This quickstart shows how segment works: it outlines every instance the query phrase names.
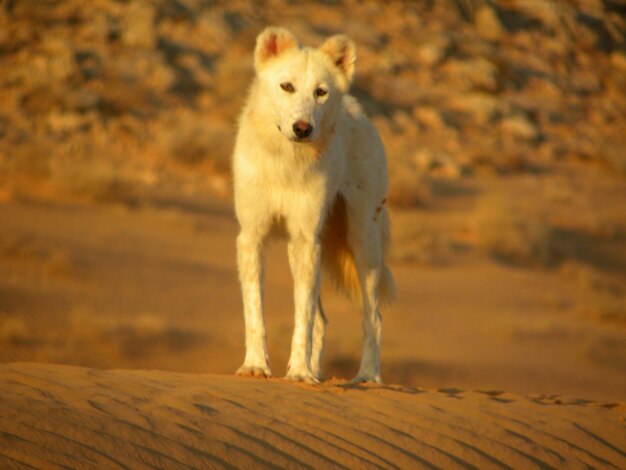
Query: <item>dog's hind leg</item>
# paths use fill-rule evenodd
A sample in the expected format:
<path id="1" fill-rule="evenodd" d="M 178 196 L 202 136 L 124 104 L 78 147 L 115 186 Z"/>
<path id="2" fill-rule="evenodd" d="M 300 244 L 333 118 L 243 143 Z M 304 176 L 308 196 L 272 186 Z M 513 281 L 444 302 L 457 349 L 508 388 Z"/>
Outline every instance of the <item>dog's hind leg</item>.
<path id="1" fill-rule="evenodd" d="M 322 380 L 321 365 L 324 347 L 324 342 L 327 319 L 322 305 L 321 296 L 319 296 L 313 325 L 312 340 L 311 363 L 311 369 L 313 374 L 318 380 Z"/>
<path id="2" fill-rule="evenodd" d="M 369 382 L 382 383 L 380 372 L 380 354 L 382 334 L 382 318 L 379 303 L 379 291 L 382 263 L 382 246 L 376 230 L 372 230 L 373 227 L 366 226 L 360 233 L 355 230 L 351 234 L 351 243 L 355 258 L 355 262 L 361 286 L 363 314 L 362 324 L 363 330 L 362 354 L 360 368 L 353 382 Z"/>
<path id="3" fill-rule="evenodd" d="M 360 367 L 354 382 L 369 382 L 382 383 L 380 372 L 380 353 L 382 334 L 382 317 L 380 313 L 378 293 L 378 288 L 380 277 L 380 270 L 377 268 L 368 268 L 370 269 L 359 270 L 363 288 L 363 334 L 362 355 Z"/>

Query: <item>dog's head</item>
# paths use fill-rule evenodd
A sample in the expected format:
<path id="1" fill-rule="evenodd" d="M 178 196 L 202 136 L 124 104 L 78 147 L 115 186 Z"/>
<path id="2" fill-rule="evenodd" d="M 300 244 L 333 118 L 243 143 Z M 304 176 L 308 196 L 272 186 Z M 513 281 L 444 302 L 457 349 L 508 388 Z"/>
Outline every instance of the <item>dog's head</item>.
<path id="1" fill-rule="evenodd" d="M 257 37 L 254 60 L 258 83 L 265 97 L 269 99 L 274 112 L 275 125 L 285 137 L 294 142 L 315 142 L 333 119 L 339 107 L 342 95 L 348 90 L 354 74 L 356 51 L 354 43 L 344 35 L 336 35 L 329 38 L 317 49 L 300 47 L 295 37 L 288 31 L 282 28 L 268 27 Z"/>

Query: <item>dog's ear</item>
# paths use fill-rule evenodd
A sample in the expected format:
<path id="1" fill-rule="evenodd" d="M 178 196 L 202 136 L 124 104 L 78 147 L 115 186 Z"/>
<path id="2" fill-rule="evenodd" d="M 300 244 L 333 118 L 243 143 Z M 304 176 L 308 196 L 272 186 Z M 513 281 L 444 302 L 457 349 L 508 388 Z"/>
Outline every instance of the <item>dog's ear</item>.
<path id="1" fill-rule="evenodd" d="M 328 55 L 336 66 L 339 68 L 347 82 L 348 86 L 351 82 L 354 74 L 356 59 L 356 47 L 353 41 L 344 35 L 334 35 L 325 41 L 320 48 L 320 50 Z"/>
<path id="2" fill-rule="evenodd" d="M 273 27 L 268 27 L 257 36 L 254 58 L 255 67 L 257 70 L 263 66 L 270 59 L 278 56 L 287 50 L 293 48 L 298 47 L 298 41 L 289 31 L 283 28 Z"/>

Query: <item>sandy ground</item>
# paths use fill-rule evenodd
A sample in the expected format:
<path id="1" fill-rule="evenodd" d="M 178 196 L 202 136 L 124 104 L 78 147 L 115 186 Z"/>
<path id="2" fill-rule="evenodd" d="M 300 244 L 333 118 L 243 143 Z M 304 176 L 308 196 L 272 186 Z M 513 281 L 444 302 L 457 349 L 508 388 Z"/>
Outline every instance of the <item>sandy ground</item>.
<path id="1" fill-rule="evenodd" d="M 235 261 L 236 225 L 229 202 L 213 198 L 168 196 L 161 193 L 144 198 L 134 206 L 67 203 L 0 203 L 0 255 L 0 361 L 50 362 L 100 368 L 150 368 L 186 372 L 232 374 L 243 359 L 243 321 Z M 626 400 L 626 333 L 621 324 L 600 319 L 579 309 L 587 302 L 582 283 L 597 281 L 578 278 L 587 272 L 577 265 L 546 269 L 526 268 L 497 262 L 470 248 L 456 250 L 443 262 L 421 263 L 391 261 L 399 290 L 398 302 L 384 310 L 382 372 L 386 382 L 428 387 L 490 388 L 517 393 L 565 394 L 587 399 Z M 267 259 L 266 313 L 271 367 L 278 377 L 285 372 L 293 323 L 292 284 L 283 242 L 272 242 Z M 358 368 L 361 334 L 359 309 L 328 286 L 323 286 L 323 296 L 330 321 L 324 365 L 326 377 L 352 378 Z M 448 224 L 460 217 L 451 209 L 411 215 L 418 223 L 431 224 L 438 216 Z M 605 253 L 621 269 L 620 249 L 609 251 Z M 393 216 L 397 228 L 403 214 Z M 463 209 L 471 219 L 474 212 Z"/>
<path id="2" fill-rule="evenodd" d="M 359 386 L 336 380 L 317 387 L 276 380 L 259 380 L 213 375 L 121 370 L 106 371 L 66 366 L 15 363 L 0 366 L 0 461 L 5 468 L 221 468 L 234 466 L 245 468 L 626 468 L 624 405 L 544 396 L 523 396 L 495 391 L 469 391 L 457 389 L 426 389 L 398 386 Z"/>
<path id="3" fill-rule="evenodd" d="M 610 467 L 625 468 L 623 408 L 626 386 L 626 17 L 622 4 L 598 0 L 406 2 L 336 2 L 160 0 L 30 1 L 0 2 L 0 274 L 0 363 L 4 364 L 0 397 L 0 468 L 18 466 L 18 459 L 37 467 L 183 466 L 207 467 L 207 463 L 289 467 L 306 462 L 310 467 L 413 466 Z M 398 283 L 399 301 L 384 310 L 382 376 L 391 387 L 362 388 L 345 385 L 358 369 L 361 334 L 359 310 L 324 284 L 323 299 L 330 321 L 324 366 L 327 382 L 317 389 L 272 380 L 252 382 L 231 376 L 243 359 L 243 322 L 235 262 L 236 225 L 230 204 L 229 173 L 235 123 L 252 73 L 251 53 L 256 34 L 269 24 L 288 26 L 305 44 L 318 45 L 331 33 L 346 33 L 357 42 L 359 60 L 353 90 L 379 130 L 388 154 L 393 245 L 390 265 Z M 273 243 L 268 254 L 266 309 L 271 369 L 278 378 L 285 372 L 293 323 L 292 286 L 283 241 Z"/>

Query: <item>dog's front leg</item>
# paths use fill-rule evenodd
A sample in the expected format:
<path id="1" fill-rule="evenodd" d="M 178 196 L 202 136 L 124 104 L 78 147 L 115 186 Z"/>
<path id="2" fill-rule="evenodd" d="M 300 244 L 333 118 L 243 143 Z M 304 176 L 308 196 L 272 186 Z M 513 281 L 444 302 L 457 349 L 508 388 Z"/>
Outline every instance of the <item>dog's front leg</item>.
<path id="1" fill-rule="evenodd" d="M 305 381 L 311 383 L 318 383 L 318 380 L 313 373 L 311 367 L 312 335 L 314 314 L 319 292 L 320 243 L 317 237 L 313 238 L 309 235 L 301 235 L 291 239 L 288 246 L 289 259 L 294 281 L 295 324 L 292 341 L 291 354 L 286 378 L 294 380 Z"/>
<path id="2" fill-rule="evenodd" d="M 244 308 L 246 350 L 244 363 L 237 372 L 238 375 L 261 377 L 270 377 L 271 373 L 268 362 L 268 356 L 266 342 L 266 333 L 263 312 L 263 264 L 262 241 L 256 236 L 242 232 L 237 239 L 237 254 L 239 274 L 241 284 Z"/>

